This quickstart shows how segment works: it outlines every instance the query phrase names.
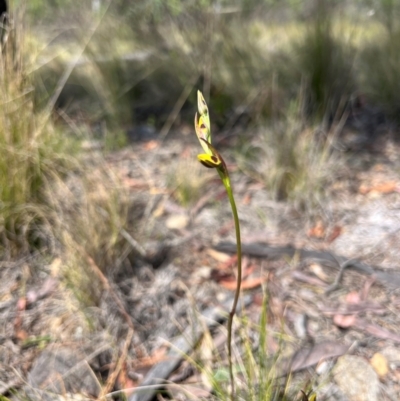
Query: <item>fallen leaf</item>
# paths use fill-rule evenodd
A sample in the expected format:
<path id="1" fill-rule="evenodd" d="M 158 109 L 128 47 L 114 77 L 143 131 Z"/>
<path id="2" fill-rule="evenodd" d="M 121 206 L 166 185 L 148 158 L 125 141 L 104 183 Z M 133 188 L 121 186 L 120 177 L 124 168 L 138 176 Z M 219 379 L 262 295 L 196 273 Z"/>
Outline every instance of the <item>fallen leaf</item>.
<path id="1" fill-rule="evenodd" d="M 128 389 L 126 390 L 125 391 L 125 395 L 129 396 L 133 392 L 133 388 L 135 388 L 136 387 L 138 383 L 134 381 L 130 378 L 128 374 L 128 370 L 126 362 L 124 362 L 118 375 L 116 381 L 116 385 L 118 389 Z"/>
<path id="2" fill-rule="evenodd" d="M 387 359 L 381 354 L 379 353 L 375 353 L 371 359 L 370 362 L 371 366 L 372 366 L 379 377 L 383 377 L 387 374 L 389 370 L 388 363 Z"/>
<path id="3" fill-rule="evenodd" d="M 221 263 L 218 267 L 219 269 L 224 270 L 234 267 L 236 264 L 237 266 L 237 261 L 238 259 L 236 254 L 234 255 L 229 257 L 225 262 L 221 262 Z"/>
<path id="4" fill-rule="evenodd" d="M 155 365 L 160 362 L 164 361 L 166 358 L 166 347 L 163 346 L 156 350 L 152 355 L 140 358 L 137 363 L 136 367 L 140 368 L 141 367 L 146 367 Z"/>
<path id="5" fill-rule="evenodd" d="M 25 331 L 21 329 L 22 323 L 22 312 L 26 310 L 27 305 L 27 301 L 25 297 L 22 297 L 18 299 L 16 306 L 17 311 L 15 317 L 13 325 L 14 331 L 14 337 L 19 340 L 25 340 L 28 336 L 26 332 Z"/>
<path id="6" fill-rule="evenodd" d="M 15 339 L 19 340 L 20 341 L 25 341 L 28 337 L 28 335 L 26 331 L 22 329 L 18 330 L 17 330 L 14 335 Z"/>
<path id="7" fill-rule="evenodd" d="M 148 182 L 145 182 L 145 181 L 132 178 L 128 177 L 123 177 L 122 180 L 123 185 L 128 188 L 131 189 L 141 189 L 148 188 L 149 186 Z"/>
<path id="8" fill-rule="evenodd" d="M 247 258 L 246 259 L 244 258 L 242 265 L 243 272 L 242 275 L 243 278 L 249 277 L 252 273 L 254 273 L 257 268 L 257 266 L 253 264 L 249 264 Z"/>
<path id="9" fill-rule="evenodd" d="M 318 278 L 311 276 L 299 271 L 296 270 L 292 272 L 292 277 L 297 280 L 317 287 L 326 288 L 327 284 L 323 281 Z"/>
<path id="10" fill-rule="evenodd" d="M 163 215 L 165 211 L 165 207 L 164 202 L 160 202 L 160 203 L 157 207 L 153 212 L 152 215 L 154 218 L 158 218 L 162 216 Z"/>
<path id="11" fill-rule="evenodd" d="M 186 228 L 189 222 L 189 218 L 188 216 L 183 214 L 178 214 L 180 215 L 173 215 L 169 217 L 166 221 L 166 227 L 171 230 L 180 230 Z"/>
<path id="12" fill-rule="evenodd" d="M 359 293 L 355 291 L 351 291 L 353 292 L 348 293 L 345 298 L 346 302 L 346 303 L 351 304 L 359 304 L 361 301 Z"/>
<path id="13" fill-rule="evenodd" d="M 360 298 L 364 300 L 367 299 L 370 289 L 375 282 L 376 282 L 376 278 L 372 276 L 372 277 L 367 278 L 364 283 L 364 285 L 360 293 Z"/>
<path id="14" fill-rule="evenodd" d="M 265 282 L 266 280 L 267 282 L 267 277 L 257 277 L 259 278 L 250 279 L 242 281 L 241 286 L 241 290 L 253 289 L 259 286 Z M 220 283 L 223 287 L 229 290 L 235 290 L 237 285 L 236 280 L 221 280 Z"/>
<path id="15" fill-rule="evenodd" d="M 346 316 L 351 315 L 356 315 L 361 313 L 370 312 L 374 314 L 382 315 L 387 313 L 387 309 L 383 306 L 378 303 L 370 301 L 364 301 L 357 304 L 351 304 L 351 303 L 337 307 L 333 308 L 322 306 L 318 309 L 327 316 L 344 315 Z"/>
<path id="16" fill-rule="evenodd" d="M 217 261 L 222 263 L 226 263 L 232 259 L 232 258 L 233 257 L 226 253 L 220 252 L 210 248 L 211 249 L 207 249 L 207 254 Z"/>
<path id="17" fill-rule="evenodd" d="M 231 272 L 226 270 L 227 269 L 213 269 L 211 272 L 210 277 L 212 280 L 218 282 L 218 283 L 222 281 L 227 282 L 236 282 L 236 280 L 235 278 Z"/>
<path id="18" fill-rule="evenodd" d="M 283 361 L 278 366 L 278 370 L 280 374 L 284 374 L 301 370 L 320 363 L 320 361 L 328 358 L 332 358 L 340 356 L 344 354 L 348 351 L 348 346 L 335 342 L 326 342 L 317 344 L 311 348 L 302 348 L 291 357 Z"/>
<path id="19" fill-rule="evenodd" d="M 159 144 L 159 142 L 155 140 L 151 140 L 145 144 L 144 147 L 147 150 L 153 150 L 157 148 L 158 148 Z"/>
<path id="20" fill-rule="evenodd" d="M 321 239 L 322 238 L 325 236 L 325 228 L 322 221 L 320 219 L 316 224 L 315 226 L 310 229 L 309 230 L 307 235 L 310 237 Z"/>
<path id="21" fill-rule="evenodd" d="M 151 189 L 150 187 L 149 194 L 154 195 L 161 195 L 168 194 L 168 191 L 165 189 L 153 187 Z"/>
<path id="22" fill-rule="evenodd" d="M 389 339 L 397 343 L 400 343 L 400 336 L 397 334 L 381 327 L 377 325 L 371 324 L 361 319 L 356 318 L 354 326 L 355 327 L 359 329 L 364 330 L 378 338 L 383 339 Z"/>
<path id="23" fill-rule="evenodd" d="M 341 235 L 343 230 L 342 227 L 338 226 L 334 226 L 327 239 L 327 242 L 330 243 L 331 243 L 337 238 Z"/>
<path id="24" fill-rule="evenodd" d="M 245 205 L 249 205 L 251 201 L 251 195 L 248 193 L 246 193 L 242 200 L 242 204 Z"/>
<path id="25" fill-rule="evenodd" d="M 312 273 L 321 280 L 325 282 L 328 282 L 329 278 L 328 277 L 325 273 L 320 264 L 316 263 L 312 263 L 309 267 Z"/>
<path id="26" fill-rule="evenodd" d="M 18 299 L 17 304 L 17 311 L 23 311 L 25 310 L 27 305 L 27 301 L 26 297 L 22 297 Z"/>
<path id="27" fill-rule="evenodd" d="M 342 315 L 338 314 L 333 317 L 333 321 L 335 325 L 341 328 L 348 328 L 354 325 L 355 324 L 356 316 L 354 315 Z"/>
<path id="28" fill-rule="evenodd" d="M 359 193 L 363 195 L 365 195 L 371 192 L 386 194 L 394 192 L 396 192 L 399 188 L 398 182 L 390 181 L 370 186 L 366 186 L 365 184 L 360 185 L 359 189 Z"/>

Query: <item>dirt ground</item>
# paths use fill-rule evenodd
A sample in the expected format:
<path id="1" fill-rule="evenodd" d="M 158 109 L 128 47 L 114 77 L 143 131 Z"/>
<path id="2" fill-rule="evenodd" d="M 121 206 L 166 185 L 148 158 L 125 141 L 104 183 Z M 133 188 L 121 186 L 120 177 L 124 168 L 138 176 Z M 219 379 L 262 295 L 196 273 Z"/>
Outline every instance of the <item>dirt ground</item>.
<path id="1" fill-rule="evenodd" d="M 61 393 L 66 400 L 72 393 L 95 398 L 118 389 L 135 387 L 145 378 L 151 367 L 164 360 L 168 344 L 196 320 L 203 310 L 219 306 L 233 294 L 235 275 L 234 228 L 228 201 L 214 171 L 199 172 L 196 157 L 199 146 L 193 133 L 171 133 L 162 141 L 153 140 L 136 144 L 107 156 L 107 162 L 129 192 L 131 201 L 130 219 L 138 223 L 135 232 L 125 233 L 131 244 L 121 259 L 128 258 L 133 262 L 108 271 L 101 303 L 81 310 L 72 290 L 59 277 L 64 260 L 57 258 L 45 260 L 37 255 L 14 262 L 1 262 L 0 278 L 0 393 L 17 399 L 24 393 L 33 399 L 55 399 L 53 393 Z M 271 200 L 262 184 L 249 178 L 238 169 L 228 149 L 220 149 L 226 154 L 238 205 L 244 248 L 244 292 L 250 295 L 250 301 L 243 312 L 256 324 L 259 320 L 265 294 L 268 293 L 268 330 L 272 333 L 285 333 L 282 358 L 292 358 L 293 384 L 311 382 L 320 400 L 398 400 L 400 392 L 400 270 L 398 264 L 400 253 L 400 145 L 388 138 L 377 150 L 348 153 L 341 178 L 328 188 L 329 200 L 313 213 L 305 214 L 286 203 Z M 178 191 L 171 176 L 177 169 L 202 175 L 203 184 L 197 198 L 189 207 L 182 207 L 177 200 Z M 168 379 L 189 389 L 197 400 L 211 398 L 210 387 L 204 379 L 184 364 L 188 373 L 183 368 Z M 223 352 L 225 331 L 222 326 L 212 330 L 217 347 Z M 268 346 L 271 355 L 280 348 L 278 336 L 271 335 Z M 175 389 L 172 399 L 188 399 Z"/>

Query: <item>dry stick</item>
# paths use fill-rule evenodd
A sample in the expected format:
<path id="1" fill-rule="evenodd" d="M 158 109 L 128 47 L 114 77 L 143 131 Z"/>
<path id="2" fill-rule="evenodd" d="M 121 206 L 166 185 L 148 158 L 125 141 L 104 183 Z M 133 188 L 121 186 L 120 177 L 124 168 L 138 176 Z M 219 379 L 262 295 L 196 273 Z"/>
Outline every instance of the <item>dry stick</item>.
<path id="1" fill-rule="evenodd" d="M 141 257 L 145 259 L 147 256 L 146 250 L 123 228 L 122 229 L 121 227 L 120 232 L 123 237 L 131 246 Z"/>
<path id="2" fill-rule="evenodd" d="M 120 311 L 127 323 L 130 329 L 134 331 L 134 326 L 131 317 L 127 312 L 122 302 L 118 296 L 114 291 L 110 285 L 108 279 L 104 275 L 101 270 L 95 262 L 92 257 L 88 255 L 84 249 L 78 245 L 76 245 L 80 252 L 80 253 L 84 255 L 94 273 L 98 276 L 102 283 L 105 290 L 109 292 L 117 305 Z"/>
<path id="3" fill-rule="evenodd" d="M 355 260 L 351 259 L 341 263 L 338 260 L 339 267 L 339 271 L 334 281 L 324 292 L 325 295 L 327 295 L 339 288 L 340 282 L 342 279 L 345 269 L 352 266 Z"/>
<path id="4" fill-rule="evenodd" d="M 112 389 L 121 370 L 122 366 L 126 359 L 129 346 L 131 343 L 133 335 L 133 330 L 131 329 L 130 328 L 126 337 L 123 350 L 115 368 L 109 377 L 108 377 L 106 385 L 102 390 L 98 398 L 99 400 L 106 397 L 108 394 Z"/>

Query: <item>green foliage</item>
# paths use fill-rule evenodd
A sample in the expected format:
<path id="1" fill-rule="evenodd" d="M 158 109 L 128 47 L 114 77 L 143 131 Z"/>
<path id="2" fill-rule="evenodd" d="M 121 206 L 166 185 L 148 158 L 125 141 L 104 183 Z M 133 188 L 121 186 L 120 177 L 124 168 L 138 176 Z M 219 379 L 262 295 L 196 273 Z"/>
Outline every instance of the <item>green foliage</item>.
<path id="1" fill-rule="evenodd" d="M 303 79 L 304 110 L 307 116 L 315 118 L 319 121 L 326 117 L 331 118 L 335 117 L 344 110 L 337 110 L 341 105 L 343 106 L 350 97 L 354 89 L 353 68 L 356 53 L 349 43 L 345 43 L 340 39 L 336 38 L 333 31 L 332 4 L 327 0 L 318 0 L 313 11 L 312 18 L 307 27 L 305 36 L 300 43 L 295 46 L 295 50 L 298 70 Z"/>
<path id="2" fill-rule="evenodd" d="M 55 13 L 63 12 L 64 13 L 67 11 L 74 10 L 77 4 L 75 0 L 29 0 L 27 3 L 27 15 L 32 19 L 37 20 L 41 20 L 49 18 L 54 18 Z M 92 0 L 85 0 L 79 2 L 79 8 L 85 7 L 89 8 Z"/>
<path id="3" fill-rule="evenodd" d="M 104 150 L 107 152 L 121 149 L 125 147 L 128 143 L 128 141 L 126 133 L 121 130 L 117 129 L 115 131 L 107 132 L 105 133 L 104 142 Z"/>
<path id="4" fill-rule="evenodd" d="M 360 53 L 359 68 L 360 72 L 359 77 L 359 85 L 371 100 L 382 108 L 386 115 L 395 120 L 400 121 L 400 32 L 400 24 L 398 23 L 400 15 L 400 5 L 396 2 L 386 1 L 382 0 L 379 5 L 377 18 L 383 22 L 384 33 L 378 32 L 372 39 L 366 43 Z M 382 13 L 387 17 L 382 19 Z"/>
<path id="5" fill-rule="evenodd" d="M 369 97 L 382 106 L 387 115 L 399 121 L 400 103 L 400 32 L 400 28 L 398 31 L 376 43 L 372 43 L 366 46 L 361 55 L 362 71 L 360 78 L 361 83 Z"/>

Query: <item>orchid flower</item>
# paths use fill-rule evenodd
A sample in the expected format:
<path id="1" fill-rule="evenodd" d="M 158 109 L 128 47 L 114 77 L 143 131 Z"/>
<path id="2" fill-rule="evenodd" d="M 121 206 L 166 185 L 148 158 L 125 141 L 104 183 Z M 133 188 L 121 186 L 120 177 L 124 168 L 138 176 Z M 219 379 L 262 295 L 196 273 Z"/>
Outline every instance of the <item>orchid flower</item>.
<path id="1" fill-rule="evenodd" d="M 211 132 L 209 112 L 207 104 L 201 92 L 198 90 L 198 113 L 196 113 L 194 123 L 197 136 L 203 149 L 204 153 L 197 155 L 198 159 L 206 168 L 216 168 L 221 179 L 225 187 L 230 203 L 235 225 L 238 263 L 237 278 L 237 284 L 232 308 L 229 315 L 228 324 L 228 350 L 229 368 L 231 387 L 231 400 L 234 401 L 235 397 L 235 387 L 233 374 L 232 353 L 232 328 L 233 318 L 235 314 L 239 298 L 242 278 L 242 273 L 241 258 L 242 260 L 241 249 L 240 226 L 236 205 L 233 194 L 230 180 L 226 164 L 219 152 L 211 145 Z"/>

